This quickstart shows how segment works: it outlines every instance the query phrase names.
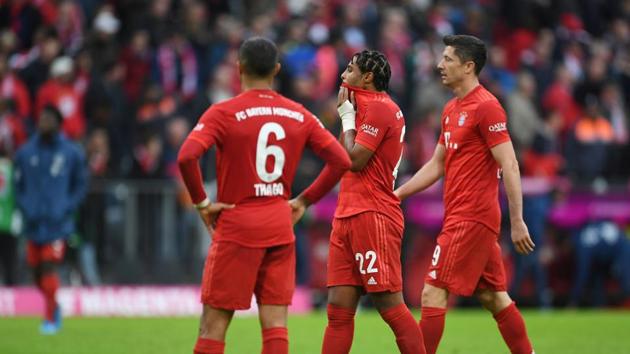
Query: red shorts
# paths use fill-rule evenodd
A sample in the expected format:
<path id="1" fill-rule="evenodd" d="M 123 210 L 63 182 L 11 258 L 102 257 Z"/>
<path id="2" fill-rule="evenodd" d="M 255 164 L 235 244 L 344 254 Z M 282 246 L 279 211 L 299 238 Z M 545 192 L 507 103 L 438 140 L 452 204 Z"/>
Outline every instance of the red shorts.
<path id="1" fill-rule="evenodd" d="M 442 230 L 437 239 L 437 243 L 425 281 L 427 283 L 455 294 L 465 296 L 471 296 L 477 288 L 497 291 L 506 291 L 506 277 L 502 259 L 501 251 L 498 241 L 498 235 L 483 224 L 471 221 L 463 221 Z"/>
<path id="2" fill-rule="evenodd" d="M 228 241 L 216 241 L 211 244 L 205 264 L 202 283 L 201 298 L 201 303 L 220 309 L 232 310 L 249 309 L 251 305 L 252 294 L 255 294 L 258 304 L 275 305 L 290 305 L 295 287 L 295 248 L 294 243 L 266 248 L 252 248 Z"/>
<path id="3" fill-rule="evenodd" d="M 65 240 L 58 239 L 49 243 L 42 244 L 38 244 L 28 240 L 27 247 L 27 262 L 31 267 L 35 267 L 44 262 L 58 263 L 62 262 L 64 257 L 66 246 Z"/>
<path id="4" fill-rule="evenodd" d="M 374 212 L 366 212 L 346 218 L 335 218 L 333 222 L 328 259 L 327 280 L 327 287 L 346 285 L 362 287 L 366 292 L 397 292 L 402 290 L 401 253 L 402 229 L 384 215 Z"/>

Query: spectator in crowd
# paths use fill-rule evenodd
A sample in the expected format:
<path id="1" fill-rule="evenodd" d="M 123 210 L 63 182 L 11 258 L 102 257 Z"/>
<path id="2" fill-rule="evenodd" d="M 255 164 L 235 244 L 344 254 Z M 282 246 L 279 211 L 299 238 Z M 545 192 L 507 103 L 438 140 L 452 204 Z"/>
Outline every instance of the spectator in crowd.
<path id="1" fill-rule="evenodd" d="M 177 30 L 173 29 L 158 48 L 154 60 L 152 67 L 152 76 L 154 81 L 160 85 L 165 94 L 170 95 L 174 95 L 185 101 L 192 99 L 196 93 L 198 85 L 198 64 L 194 49 L 186 37 Z"/>
<path id="2" fill-rule="evenodd" d="M 607 161 L 606 157 L 614 138 L 614 131 L 612 126 L 608 120 L 602 116 L 599 100 L 596 96 L 590 95 L 586 97 L 586 107 L 584 115 L 576 122 L 575 126 L 571 131 L 567 145 L 567 149 L 566 153 L 571 175 L 576 182 L 583 184 L 591 183 L 597 178 L 602 177 L 605 170 Z"/>
<path id="3" fill-rule="evenodd" d="M 528 273 L 532 274 L 535 286 L 535 295 L 537 303 L 542 309 L 551 307 L 552 295 L 548 283 L 546 265 L 549 261 L 548 257 L 550 248 L 547 238 L 547 218 L 553 202 L 553 193 L 558 174 L 563 166 L 563 160 L 559 152 L 559 145 L 557 137 L 562 125 L 562 119 L 558 113 L 550 113 L 535 133 L 529 148 L 523 154 L 523 213 L 524 221 L 528 226 L 532 240 L 537 246 L 528 257 L 521 256 L 517 252 L 513 252 L 515 264 L 514 275 L 509 291 L 519 297 L 523 282 Z"/>
<path id="4" fill-rule="evenodd" d="M 63 47 L 70 53 L 75 53 L 81 46 L 83 38 L 83 24 L 84 18 L 78 3 L 72 0 L 62 0 L 58 2 L 56 20 L 55 18 L 54 26 L 58 33 Z"/>
<path id="5" fill-rule="evenodd" d="M 17 54 L 11 57 L 10 61 L 12 67 L 19 70 L 19 75 L 27 86 L 32 98 L 34 98 L 40 87 L 48 78 L 51 64 L 62 52 L 62 48 L 57 33 L 53 28 L 47 27 L 43 27 L 37 30 L 35 38 L 36 44 L 34 47 L 22 54 Z"/>
<path id="6" fill-rule="evenodd" d="M 124 85 L 125 93 L 130 101 L 138 101 L 143 90 L 146 86 L 151 68 L 151 60 L 152 56 L 151 49 L 149 45 L 149 33 L 145 30 L 139 30 L 132 33 L 131 38 L 127 46 L 122 51 L 120 59 L 124 66 L 126 74 L 124 80 Z"/>
<path id="7" fill-rule="evenodd" d="M 41 334 L 55 334 L 61 329 L 61 310 L 56 298 L 59 282 L 56 267 L 63 259 L 66 247 L 65 241 L 74 231 L 74 215 L 86 192 L 87 186 L 87 172 L 83 151 L 60 133 L 63 118 L 62 113 L 53 106 L 44 106 L 40 113 L 37 133 L 17 151 L 15 158 L 15 179 L 16 201 L 24 219 L 24 234 L 28 240 L 27 251 L 27 261 L 33 269 L 35 282 L 45 298 L 45 311 L 44 320 L 40 328 Z"/>
<path id="8" fill-rule="evenodd" d="M 0 246 L 0 268 L 3 273 L 0 273 L 0 279 L 2 279 L 2 284 L 9 286 L 14 286 L 17 282 L 17 256 L 18 244 L 17 235 L 21 220 L 16 212 L 15 194 L 14 190 L 13 179 L 14 172 L 10 154 L 8 154 L 4 144 L 0 145 Z"/>
<path id="9" fill-rule="evenodd" d="M 105 69 L 108 64 L 117 60 L 119 56 L 119 52 L 120 46 L 116 38 L 116 35 L 121 27 L 120 20 L 115 16 L 113 8 L 109 5 L 104 5 L 99 10 L 92 23 L 91 31 L 86 39 L 85 47 L 90 54 L 92 59 L 93 67 L 95 72 L 100 73 Z"/>
<path id="10" fill-rule="evenodd" d="M 563 126 L 562 133 L 566 132 L 573 126 L 580 115 L 580 108 L 572 95 L 574 80 L 569 71 L 564 65 L 561 65 L 556 68 L 554 81 L 547 89 L 543 95 L 542 100 L 542 107 L 548 112 L 559 112 L 563 120 Z"/>
<path id="11" fill-rule="evenodd" d="M 0 97 L 0 150 L 4 152 L 9 158 L 11 158 L 19 146 L 25 142 L 27 138 L 27 133 L 21 117 L 14 112 L 12 105 L 12 101 L 8 99 Z"/>
<path id="12" fill-rule="evenodd" d="M 48 105 L 54 105 L 63 115 L 62 130 L 69 138 L 77 140 L 82 138 L 85 132 L 86 126 L 83 103 L 83 93 L 75 87 L 74 61 L 70 57 L 64 56 L 54 60 L 50 68 L 50 79 L 41 86 L 37 94 L 35 115 L 39 115 L 43 108 Z"/>
<path id="13" fill-rule="evenodd" d="M 19 46 L 23 49 L 28 49 L 32 46 L 33 42 L 34 33 L 39 26 L 43 23 L 42 15 L 37 7 L 32 1 L 24 0 L 15 0 L 6 4 L 3 2 L 0 7 L 0 23 L 2 28 L 7 27 L 11 29 L 17 36 L 19 40 Z"/>
<path id="14" fill-rule="evenodd" d="M 8 58 L 6 54 L 0 52 L 0 99 L 5 99 L 9 101 L 13 107 L 13 111 L 22 119 L 25 120 L 30 117 L 31 105 L 31 101 L 29 93 L 25 85 L 19 77 L 12 72 L 9 67 Z"/>
<path id="15" fill-rule="evenodd" d="M 525 149 L 531 146 L 533 140 L 536 133 L 542 129 L 542 121 L 538 112 L 535 101 L 536 85 L 534 78 L 530 73 L 524 71 L 518 74 L 516 91 L 507 96 L 506 109 L 508 116 L 508 126 L 515 148 L 516 154 L 520 157 Z"/>
<path id="16" fill-rule="evenodd" d="M 576 257 L 575 276 L 569 302 L 569 306 L 573 307 L 581 304 L 584 299 L 588 284 L 592 283 L 590 297 L 593 302 L 589 305 L 602 306 L 606 303 L 606 282 L 611 274 L 620 284 L 622 299 L 630 299 L 630 241 L 619 227 L 615 223 L 605 220 L 596 220 L 584 226 L 573 238 Z"/>

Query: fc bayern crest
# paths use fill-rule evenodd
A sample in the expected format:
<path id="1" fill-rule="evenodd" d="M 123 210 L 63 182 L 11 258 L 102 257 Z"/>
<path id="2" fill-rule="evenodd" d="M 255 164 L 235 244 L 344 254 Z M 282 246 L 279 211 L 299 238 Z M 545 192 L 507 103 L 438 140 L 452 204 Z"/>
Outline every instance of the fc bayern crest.
<path id="1" fill-rule="evenodd" d="M 463 126 L 467 117 L 467 113 L 465 112 L 461 112 L 458 121 L 458 126 Z"/>

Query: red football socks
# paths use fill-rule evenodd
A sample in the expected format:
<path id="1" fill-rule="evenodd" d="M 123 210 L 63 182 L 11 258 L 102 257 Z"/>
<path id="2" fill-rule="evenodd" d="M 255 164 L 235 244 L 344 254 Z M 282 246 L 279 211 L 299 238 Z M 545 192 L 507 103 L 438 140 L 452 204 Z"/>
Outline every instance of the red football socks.
<path id="1" fill-rule="evenodd" d="M 207 338 L 203 338 L 199 337 L 195 345 L 193 354 L 224 354 L 225 343 L 224 342 Z"/>
<path id="2" fill-rule="evenodd" d="M 424 340 L 424 344 L 427 354 L 435 354 L 444 330 L 446 310 L 445 308 L 423 307 L 421 316 L 420 327 Z"/>
<path id="3" fill-rule="evenodd" d="M 354 319 L 355 311 L 329 304 L 327 308 L 328 320 L 328 324 L 325 331 L 322 350 L 322 354 L 345 354 L 349 353 L 352 343 L 354 331 Z"/>
<path id="4" fill-rule="evenodd" d="M 498 313 L 494 315 L 496 321 L 500 332 L 503 338 L 510 350 L 512 354 L 532 354 L 533 352 L 532 346 L 528 337 L 524 321 L 514 302 Z"/>
<path id="5" fill-rule="evenodd" d="M 276 327 L 272 328 L 262 329 L 263 343 L 262 354 L 288 354 L 288 331 L 286 327 Z"/>
<path id="6" fill-rule="evenodd" d="M 57 274 L 53 272 L 49 272 L 51 273 L 46 273 L 41 276 L 39 286 L 43 294 L 45 301 L 45 318 L 47 321 L 54 322 L 54 312 L 57 306 L 56 299 L 56 293 L 59 287 L 59 278 Z"/>
<path id="7" fill-rule="evenodd" d="M 416 325 L 416 321 L 406 305 L 403 303 L 401 304 L 386 310 L 381 313 L 381 316 L 386 323 L 390 326 L 396 337 L 396 342 L 401 354 L 425 354 L 424 341 L 420 327 Z"/>

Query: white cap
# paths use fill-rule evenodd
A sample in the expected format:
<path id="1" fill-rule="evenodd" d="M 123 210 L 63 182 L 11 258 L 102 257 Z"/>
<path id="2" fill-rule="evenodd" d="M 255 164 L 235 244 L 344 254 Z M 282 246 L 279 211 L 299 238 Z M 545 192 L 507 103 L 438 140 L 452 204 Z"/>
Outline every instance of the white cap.
<path id="1" fill-rule="evenodd" d="M 94 29 L 100 32 L 111 34 L 115 34 L 118 30 L 120 26 L 120 22 L 111 12 L 107 11 L 103 11 L 98 14 L 94 20 Z"/>
<path id="2" fill-rule="evenodd" d="M 74 64 L 73 59 L 67 56 L 63 56 L 55 59 L 52 63 L 50 70 L 50 75 L 53 77 L 57 77 L 66 74 L 72 73 Z"/>

